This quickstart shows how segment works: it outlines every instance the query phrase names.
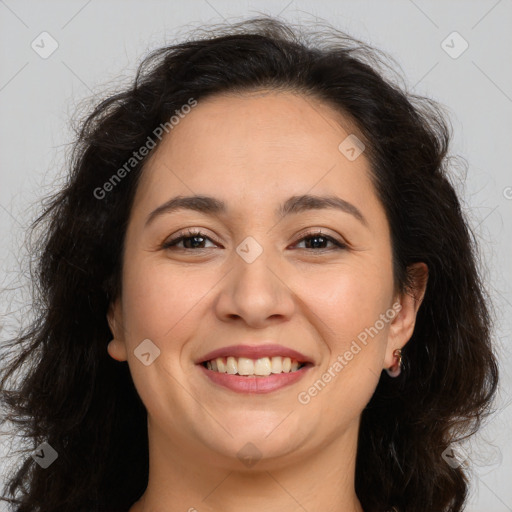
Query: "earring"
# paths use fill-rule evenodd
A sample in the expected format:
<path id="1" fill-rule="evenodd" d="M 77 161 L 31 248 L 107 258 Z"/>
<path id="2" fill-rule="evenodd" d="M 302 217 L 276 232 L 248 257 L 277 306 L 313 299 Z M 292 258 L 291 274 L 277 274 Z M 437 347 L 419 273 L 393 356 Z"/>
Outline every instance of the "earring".
<path id="1" fill-rule="evenodd" d="M 399 376 L 401 372 L 402 358 L 401 349 L 396 349 L 393 353 L 394 357 L 398 360 L 396 364 L 395 364 L 391 367 L 387 369 L 386 370 L 389 376 L 392 377 L 397 377 Z"/>

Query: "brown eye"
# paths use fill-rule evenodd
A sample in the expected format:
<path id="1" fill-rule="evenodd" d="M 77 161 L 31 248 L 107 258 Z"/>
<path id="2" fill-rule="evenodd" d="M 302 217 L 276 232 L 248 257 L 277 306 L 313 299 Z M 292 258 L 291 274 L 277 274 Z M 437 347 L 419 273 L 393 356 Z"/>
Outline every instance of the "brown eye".
<path id="1" fill-rule="evenodd" d="M 199 231 L 189 231 L 185 234 L 180 234 L 176 237 L 172 239 L 166 241 L 162 246 L 163 249 L 168 249 L 172 247 L 176 247 L 179 249 L 190 250 L 198 249 L 200 250 L 209 248 L 202 245 L 206 243 L 206 240 L 212 240 L 203 233 Z M 182 241 L 183 243 L 183 247 L 177 247 Z"/>
<path id="2" fill-rule="evenodd" d="M 305 236 L 299 240 L 298 244 L 306 240 L 306 247 L 302 248 L 310 250 L 312 249 L 327 250 L 335 250 L 347 248 L 346 244 L 343 243 L 328 235 L 326 235 L 320 232 L 316 232 L 314 233 L 309 233 Z M 334 244 L 335 248 L 324 247 L 328 243 Z"/>

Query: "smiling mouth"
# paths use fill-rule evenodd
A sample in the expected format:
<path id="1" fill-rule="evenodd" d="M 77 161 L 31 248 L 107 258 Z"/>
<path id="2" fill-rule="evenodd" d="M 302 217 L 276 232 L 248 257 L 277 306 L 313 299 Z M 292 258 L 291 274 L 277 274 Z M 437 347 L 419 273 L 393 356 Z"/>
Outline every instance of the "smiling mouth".
<path id="1" fill-rule="evenodd" d="M 202 366 L 214 372 L 247 377 L 266 377 L 277 374 L 293 373 L 306 366 L 311 365 L 311 363 L 305 363 L 289 357 L 275 356 L 256 359 L 229 356 L 227 357 L 221 357 L 202 362 Z"/>

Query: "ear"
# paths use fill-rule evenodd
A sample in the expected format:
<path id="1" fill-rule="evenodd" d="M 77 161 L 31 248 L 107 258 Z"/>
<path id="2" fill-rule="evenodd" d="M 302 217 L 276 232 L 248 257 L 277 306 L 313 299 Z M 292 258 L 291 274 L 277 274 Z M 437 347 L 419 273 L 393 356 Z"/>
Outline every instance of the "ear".
<path id="1" fill-rule="evenodd" d="M 398 313 L 392 321 L 390 325 L 385 360 L 385 368 L 390 368 L 395 363 L 393 354 L 394 350 L 403 348 L 412 336 L 416 320 L 416 316 L 425 294 L 428 278 L 428 268 L 425 263 L 421 262 L 410 265 L 407 270 L 412 280 L 411 290 L 408 293 L 400 294 L 395 303 L 398 301 L 400 306 Z"/>
<path id="2" fill-rule="evenodd" d="M 107 315 L 107 320 L 111 331 L 113 335 L 113 339 L 109 343 L 107 347 L 107 351 L 112 358 L 118 361 L 127 361 L 127 354 L 125 342 L 123 324 L 121 304 L 120 300 L 116 299 L 115 301 L 110 303 Z"/>

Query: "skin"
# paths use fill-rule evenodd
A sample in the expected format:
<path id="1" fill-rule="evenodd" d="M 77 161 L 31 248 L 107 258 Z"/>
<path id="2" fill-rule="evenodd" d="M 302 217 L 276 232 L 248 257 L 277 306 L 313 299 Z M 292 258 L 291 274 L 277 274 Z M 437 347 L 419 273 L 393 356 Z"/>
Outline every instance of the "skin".
<path id="1" fill-rule="evenodd" d="M 397 294 L 393 282 L 390 232 L 386 216 L 370 180 L 370 167 L 364 153 L 350 162 L 337 147 L 355 129 L 331 107 L 311 98 L 288 92 L 261 92 L 217 96 L 201 101 L 171 132 L 149 158 L 137 191 L 127 229 L 121 293 L 107 314 L 114 339 L 107 348 L 114 360 L 127 361 L 138 392 L 148 411 L 150 472 L 147 490 L 129 511 L 271 512 L 306 511 L 359 512 L 363 510 L 354 490 L 356 450 L 360 416 L 378 384 L 382 370 L 397 364 L 392 351 L 405 345 L 411 336 L 427 280 L 427 267 L 419 262 L 414 296 Z M 268 394 L 239 394 L 209 382 L 194 362 L 213 349 L 241 343 L 257 344 L 267 340 L 295 349 L 314 359 L 315 366 L 297 383 Z M 297 394 L 309 388 L 348 350 L 356 337 L 396 303 L 400 303 L 402 310 L 377 333 L 306 405 L 298 402 Z M 277 219 L 273 210 L 290 196 L 304 194 L 335 195 L 357 206 L 367 221 L 367 227 L 350 213 L 332 209 L 309 210 Z M 147 215 L 174 196 L 195 194 L 212 196 L 226 202 L 228 211 L 218 217 L 188 210 L 164 214 L 145 227 Z M 162 250 L 161 244 L 188 228 L 199 228 L 207 237 L 196 250 L 192 244 Z M 162 352 L 148 367 L 133 354 L 144 339 L 150 339 Z M 264 249 L 251 264 L 238 255 L 236 247 L 249 235 Z M 241 462 L 236 454 L 249 442 L 256 446 L 261 458 L 250 468 Z M 324 240 L 315 246 L 304 234 L 319 231 L 348 245 L 343 250 Z"/>

